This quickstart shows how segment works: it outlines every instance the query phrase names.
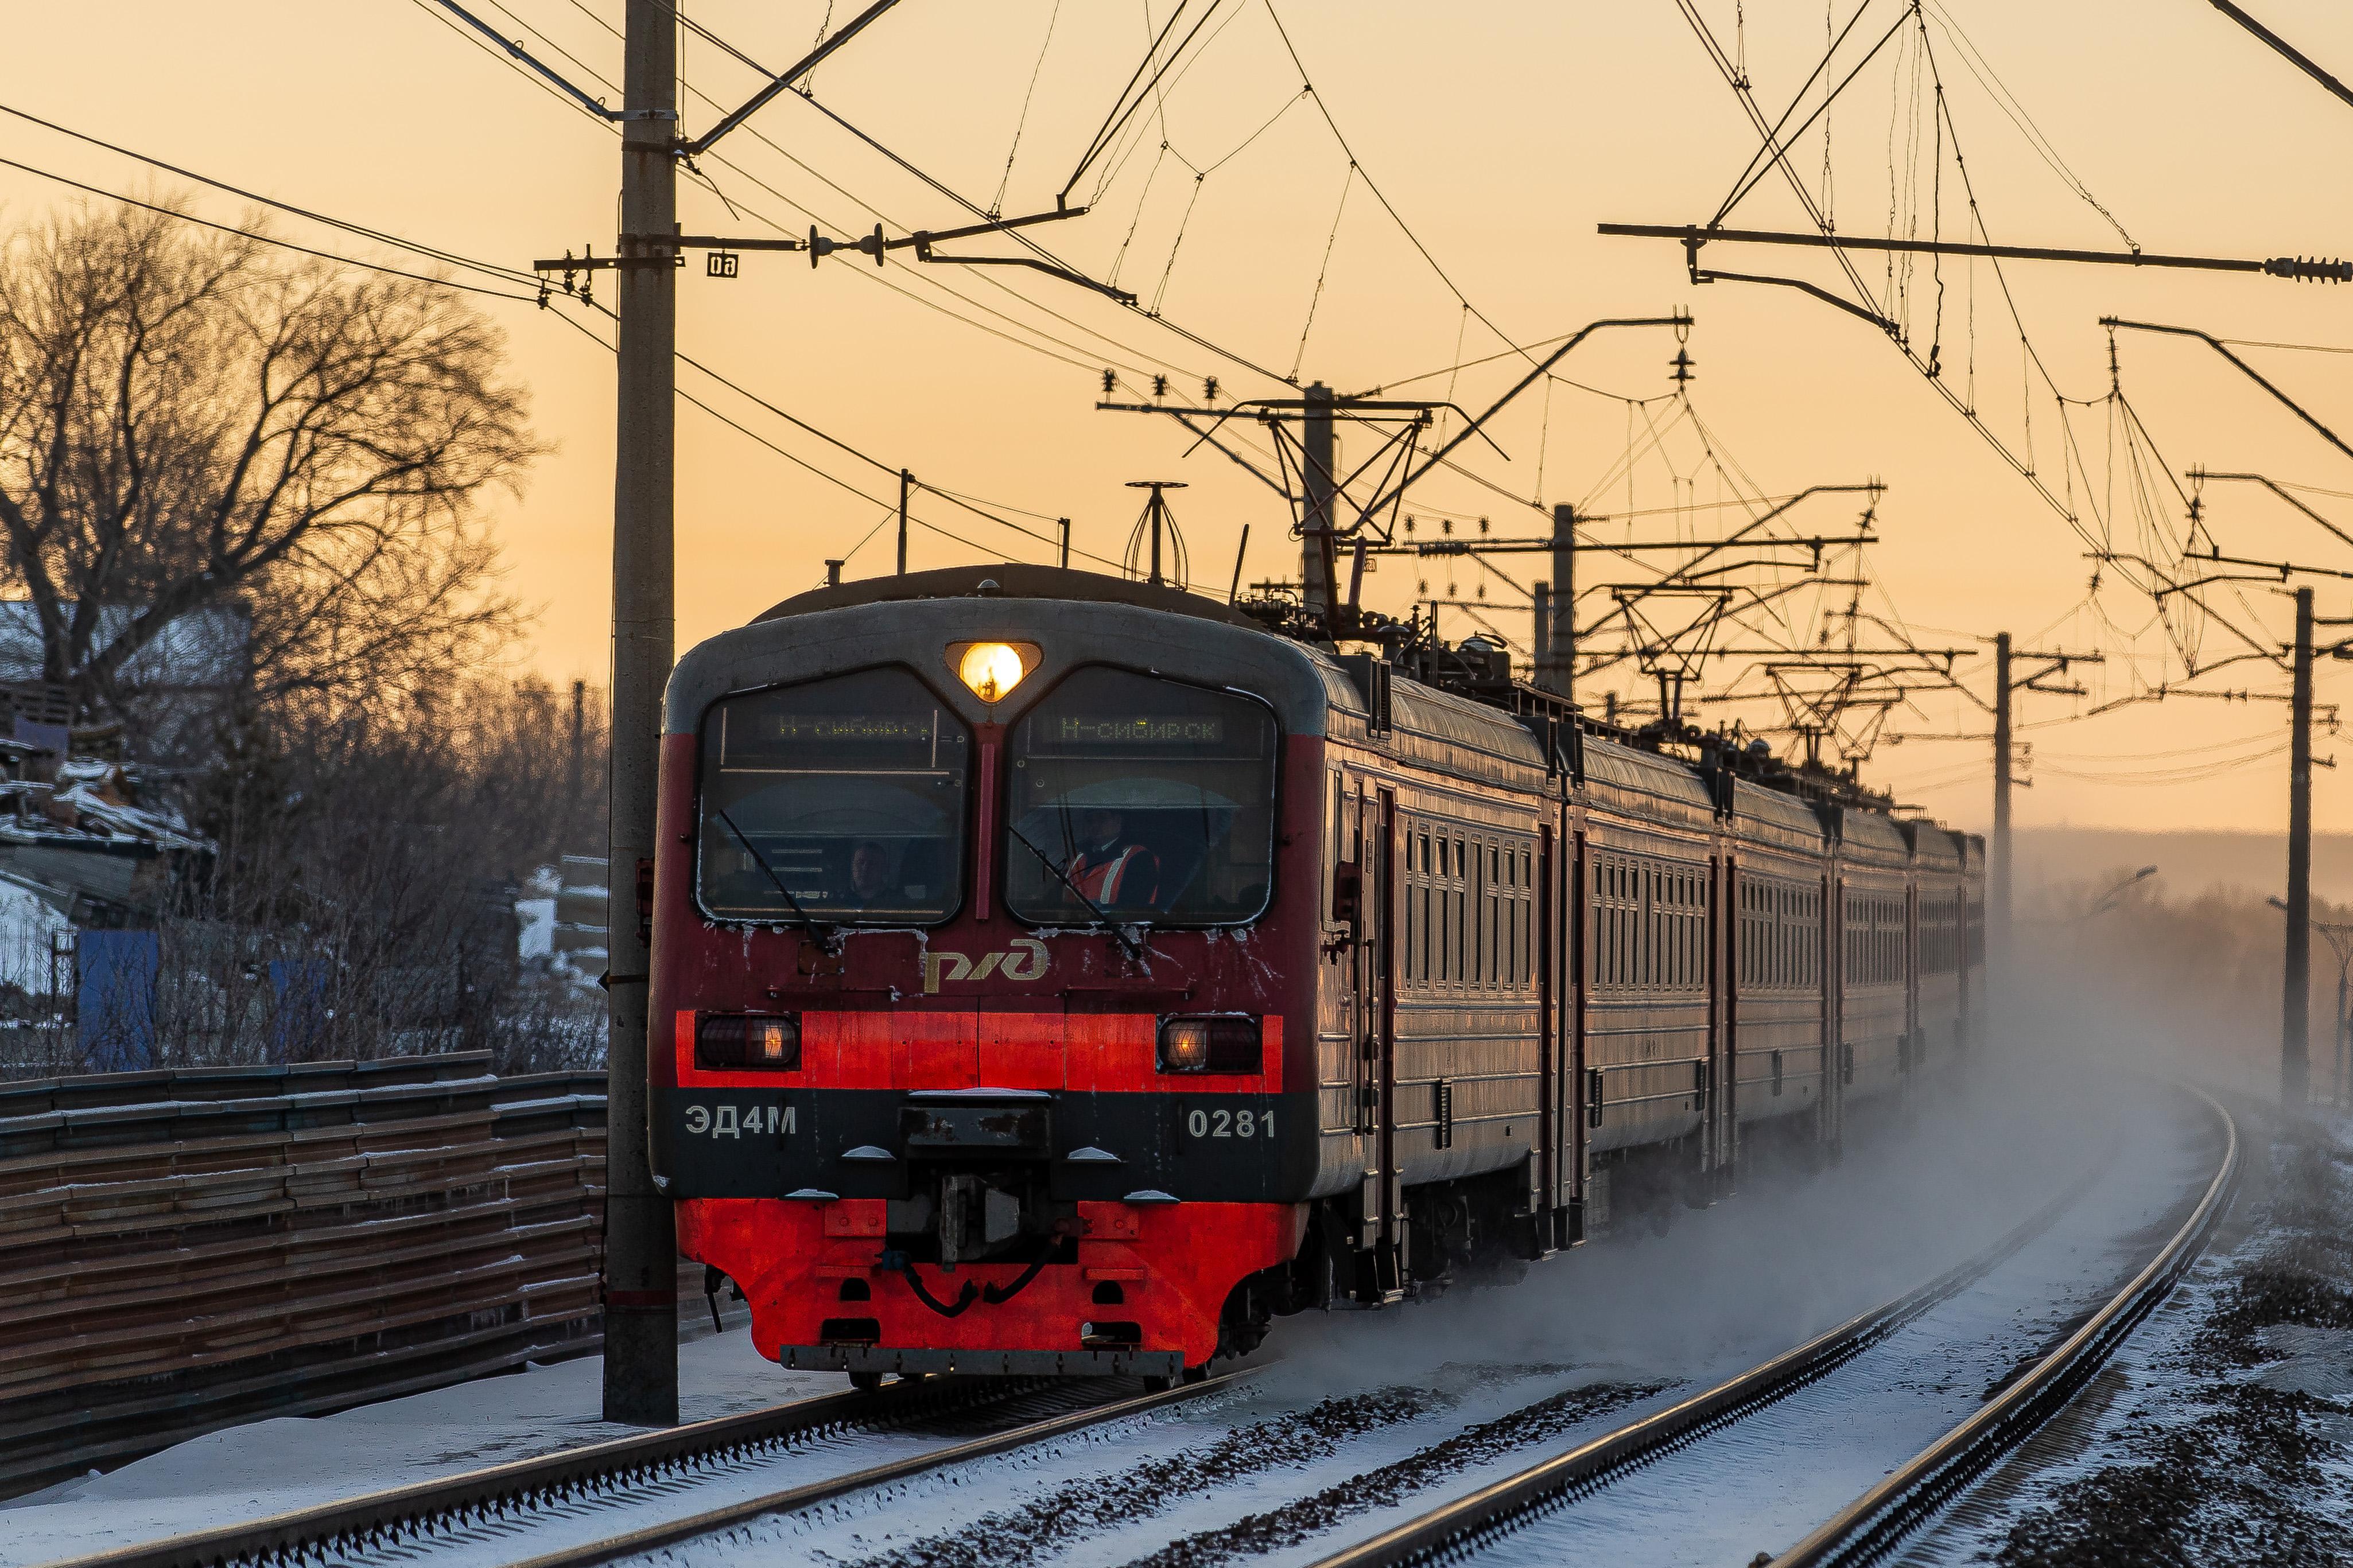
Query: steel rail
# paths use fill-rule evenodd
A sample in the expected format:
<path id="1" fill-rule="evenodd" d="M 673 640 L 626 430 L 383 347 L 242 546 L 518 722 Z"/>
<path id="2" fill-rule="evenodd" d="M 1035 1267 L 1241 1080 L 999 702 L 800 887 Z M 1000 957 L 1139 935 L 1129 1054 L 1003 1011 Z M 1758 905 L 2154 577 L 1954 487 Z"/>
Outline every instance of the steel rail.
<path id="1" fill-rule="evenodd" d="M 1827 1374 L 1931 1309 L 1958 1294 L 2045 1231 L 2106 1170 L 2114 1145 L 2071 1185 L 1991 1246 L 1927 1283 L 1717 1385 L 1319 1560 L 1313 1568 L 1389 1568 L 1435 1560 L 1556 1500 L 1581 1496 L 1766 1407 Z"/>
<path id="2" fill-rule="evenodd" d="M 2239 1175 L 2242 1146 L 2234 1120 L 2221 1104 L 2202 1090 L 2189 1089 L 2220 1119 L 2226 1144 L 2218 1170 L 2193 1212 L 2151 1262 L 2077 1331 L 2001 1394 L 1773 1562 L 1770 1568 L 1824 1568 L 1874 1563 L 1927 1521 L 1998 1459 L 2022 1442 L 2081 1391 L 2125 1339 L 2160 1304 L 2200 1256 L 2227 1206 Z"/>
<path id="3" fill-rule="evenodd" d="M 2098 1178 L 2109 1161 L 2105 1155 L 2062 1194 L 1989 1248 L 1914 1291 L 1708 1390 L 1321 1560 L 1313 1568 L 1387 1568 L 1453 1557 L 1549 1503 L 1580 1496 L 1778 1401 L 1828 1373 L 1935 1306 L 1957 1295 L 2040 1235 Z M 2065 1392 L 2071 1394 L 2194 1260 L 2237 1179 L 2240 1145 L 2234 1122 L 2212 1098 L 2192 1089 L 2224 1121 L 2225 1156 L 2194 1213 L 2158 1257 L 2063 1345 L 1986 1409 L 1782 1557 L 1770 1568 L 1817 1568 L 1868 1563 L 1893 1545 L 2001 1452 L 2034 1429 L 2066 1396 L 2052 1401 L 2052 1369 L 2063 1365 L 2076 1374 Z M 1970 1442 L 1965 1454 L 1951 1447 L 1964 1432 L 1978 1437 L 1989 1411 L 2023 1412 L 2031 1400 L 2035 1414 L 2005 1425 L 2000 1448 Z M 1915 1474 L 1919 1487 L 1942 1489 L 1906 1511 L 1893 1481 Z M 2101 1347 L 2088 1362 L 2082 1347 Z"/>
<path id="4" fill-rule="evenodd" d="M 999 1433 L 837 1477 L 785 1489 L 638 1531 L 520 1560 L 511 1568 L 590 1568 L 717 1534 L 772 1515 L 794 1511 L 841 1496 L 901 1481 L 929 1471 L 961 1465 L 1136 1414 L 1199 1398 L 1251 1378 L 1253 1371 L 1226 1373 L 1201 1382 L 1026 1424 Z"/>
<path id="5" fill-rule="evenodd" d="M 43 1568 L 212 1568 L 224 1564 L 330 1560 L 358 1551 L 427 1542 L 433 1534 L 487 1520 L 512 1521 L 521 1514 L 646 1480 L 663 1479 L 787 1442 L 864 1427 L 884 1427 L 940 1412 L 997 1403 L 1053 1385 L 1053 1380 L 946 1377 L 823 1395 L 347 1498 L 272 1516 L 51 1563 Z M 1022 1425 L 1002 1433 L 624 1537 L 610 1542 L 533 1561 L 589 1563 L 654 1547 L 642 1542 L 663 1531 L 692 1526 L 659 1542 L 667 1544 L 780 1508 L 787 1508 L 1205 1394 L 1241 1374 L 1228 1375 Z"/>

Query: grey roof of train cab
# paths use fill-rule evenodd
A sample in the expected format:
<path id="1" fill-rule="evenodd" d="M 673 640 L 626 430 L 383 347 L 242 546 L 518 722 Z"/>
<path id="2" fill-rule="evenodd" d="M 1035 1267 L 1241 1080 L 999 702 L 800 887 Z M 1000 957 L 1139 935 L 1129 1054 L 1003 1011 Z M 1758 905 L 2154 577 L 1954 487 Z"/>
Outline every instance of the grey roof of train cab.
<path id="1" fill-rule="evenodd" d="M 813 591 L 786 599 L 750 623 L 701 643 L 679 661 L 667 688 L 665 730 L 691 734 L 710 703 L 725 695 L 851 669 L 894 664 L 915 668 L 967 723 L 1008 719 L 1071 668 L 1105 662 L 1177 675 L 1194 683 L 1249 690 L 1270 703 L 1288 733 L 1320 736 L 1326 732 L 1329 706 L 1322 668 L 1330 661 L 1208 598 L 1168 587 L 1049 567 L 1001 563 L 879 577 Z M 965 689 L 946 662 L 951 644 L 994 639 L 1035 643 L 1041 661 L 998 712 Z M 1041 600 L 1055 605 L 1051 625 L 1040 625 L 1036 607 Z"/>

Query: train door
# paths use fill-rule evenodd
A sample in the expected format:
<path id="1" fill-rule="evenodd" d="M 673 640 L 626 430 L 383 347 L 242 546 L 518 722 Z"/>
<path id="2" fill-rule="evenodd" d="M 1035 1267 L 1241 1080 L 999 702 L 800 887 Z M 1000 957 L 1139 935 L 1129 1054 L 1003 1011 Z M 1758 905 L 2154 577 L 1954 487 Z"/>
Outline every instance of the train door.
<path id="1" fill-rule="evenodd" d="M 1845 984 L 1846 882 L 1834 867 L 1822 880 L 1818 940 L 1820 943 L 1822 994 L 1822 1088 L 1820 1109 L 1822 1140 L 1835 1151 L 1842 1142 L 1845 1066 L 1850 1058 L 1844 1042 L 1843 997 Z"/>
<path id="2" fill-rule="evenodd" d="M 1568 1203 L 1564 1191 L 1566 1101 L 1564 1096 L 1567 1079 L 1556 956 L 1558 884 L 1554 826 L 1546 823 L 1539 827 L 1535 879 L 1535 900 L 1537 1006 L 1540 1035 L 1540 1113 L 1534 1250 L 1540 1257 L 1562 1244 L 1558 1217 Z"/>
<path id="3" fill-rule="evenodd" d="M 1717 1047 L 1715 1070 L 1719 1174 L 1715 1187 L 1720 1196 L 1730 1194 L 1734 1184 L 1739 1133 L 1737 1106 L 1740 1090 L 1740 1045 L 1737 1035 L 1738 989 L 1739 872 L 1736 856 L 1723 856 L 1713 877 L 1708 939 L 1711 973 L 1711 1008 Z"/>
<path id="4" fill-rule="evenodd" d="M 1405 1276 L 1403 1202 L 1395 1136 L 1395 976 L 1398 879 L 1394 874 L 1398 835 L 1394 791 L 1382 789 L 1352 796 L 1359 894 L 1356 927 L 1353 1007 L 1362 1129 L 1369 1138 L 1364 1210 L 1372 1234 L 1357 1282 L 1358 1300 L 1379 1303 L 1402 1299 Z"/>
<path id="5" fill-rule="evenodd" d="M 1978 999 L 1970 984 L 1971 971 L 1968 963 L 1970 915 L 1966 879 L 1954 886 L 1950 907 L 1950 927 L 1944 937 L 1948 946 L 1947 962 L 1952 965 L 1957 989 L 1957 1018 L 1955 1040 L 1957 1053 L 1967 1051 L 1974 1042 Z M 1966 876 L 1966 860 L 1964 857 L 1962 875 Z"/>
<path id="6" fill-rule="evenodd" d="M 1573 1206 L 1569 1241 L 1585 1241 L 1592 1225 L 1607 1219 L 1588 1213 L 1595 1194 L 1588 1159 L 1595 1091 L 1587 1075 L 1587 1002 L 1590 982 L 1590 858 L 1587 836 L 1580 825 L 1568 838 L 1569 852 L 1559 887 L 1560 934 L 1567 1053 L 1569 1168 L 1566 1184 Z"/>
<path id="7" fill-rule="evenodd" d="M 1383 1282 L 1384 1297 L 1401 1296 L 1405 1277 L 1403 1195 L 1395 1134 L 1396 1046 L 1395 968 L 1397 914 L 1396 878 L 1398 830 L 1394 791 L 1378 789 L 1372 807 L 1375 818 L 1367 858 L 1368 904 L 1376 921 L 1366 967 L 1367 988 L 1365 1011 L 1375 1030 L 1374 1066 L 1379 1110 L 1377 1144 L 1381 1192 L 1379 1253 L 1384 1268 L 1394 1270 Z"/>
<path id="8" fill-rule="evenodd" d="M 1915 869 L 1909 875 L 1905 897 L 1904 945 L 1905 975 L 1905 1047 L 1901 1057 L 1903 1070 L 1915 1075 L 1923 1068 L 1926 1040 L 1921 1024 L 1921 938 L 1919 872 Z"/>

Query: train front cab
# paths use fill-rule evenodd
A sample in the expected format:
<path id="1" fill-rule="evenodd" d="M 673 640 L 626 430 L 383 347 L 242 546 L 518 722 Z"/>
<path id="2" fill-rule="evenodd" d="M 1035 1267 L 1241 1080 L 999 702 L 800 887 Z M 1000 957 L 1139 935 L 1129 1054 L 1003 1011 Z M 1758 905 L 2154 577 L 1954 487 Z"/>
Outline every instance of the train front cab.
<path id="1" fill-rule="evenodd" d="M 1091 601 L 1053 573 L 1035 597 L 900 578 L 941 597 L 868 604 L 849 592 L 808 596 L 691 652 L 670 686 L 654 899 L 653 1128 L 657 1175 L 679 1205 L 681 1250 L 731 1279 L 751 1303 L 755 1345 L 769 1359 L 877 1380 L 883 1373 L 1137 1373 L 1163 1379 L 1201 1365 L 1264 1318 L 1249 1291 L 1283 1275 L 1304 1230 L 1317 1142 L 1313 980 L 1322 925 L 1318 814 L 1326 693 L 1312 656 L 1180 596 L 1118 584 L 1115 602 Z M 1144 853 L 1082 895 L 1067 867 L 1105 813 Z M 987 699 L 958 673 L 972 647 L 1002 644 L 1023 662 Z"/>

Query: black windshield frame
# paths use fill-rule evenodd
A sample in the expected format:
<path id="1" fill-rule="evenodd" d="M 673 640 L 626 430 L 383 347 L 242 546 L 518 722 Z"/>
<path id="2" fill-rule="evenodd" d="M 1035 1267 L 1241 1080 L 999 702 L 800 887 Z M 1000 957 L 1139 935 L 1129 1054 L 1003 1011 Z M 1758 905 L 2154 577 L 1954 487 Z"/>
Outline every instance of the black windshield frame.
<path id="1" fill-rule="evenodd" d="M 1074 679 L 1104 672 L 1247 704 L 1266 727 L 1265 808 L 1266 815 L 1265 878 L 1261 899 L 1250 912 L 1219 917 L 1174 916 L 1163 910 L 1116 907 L 1105 911 L 1120 926 L 1175 930 L 1229 930 L 1254 926 L 1276 908 L 1281 870 L 1287 733 L 1273 705 L 1257 694 L 1240 689 L 1184 679 L 1163 670 L 1097 659 L 1074 665 L 1062 671 L 1027 705 L 1006 720 L 995 782 L 1002 821 L 988 852 L 998 855 L 1000 899 L 1007 913 L 1035 931 L 1092 922 L 1095 918 L 1082 909 L 1059 910 L 1048 916 L 1023 908 L 1015 867 L 1038 865 L 1036 856 L 1014 837 L 1023 808 L 1015 776 L 1020 755 L 1018 742 L 1023 727 L 1050 707 Z M 1040 841 L 1038 847 L 1050 856 L 1060 845 Z"/>
<path id="2" fill-rule="evenodd" d="M 881 930 L 930 929 L 948 924 L 959 918 L 972 895 L 976 854 L 975 824 L 978 790 L 997 787 L 981 770 L 979 737 L 956 706 L 918 668 L 902 661 L 892 661 L 731 690 L 706 705 L 695 731 L 694 871 L 690 882 L 696 909 L 708 921 L 735 927 L 786 927 L 805 923 L 803 917 L 779 901 L 776 908 L 755 912 L 714 910 L 706 898 L 706 858 L 715 840 L 735 841 L 735 834 L 720 819 L 712 801 L 712 729 L 731 702 L 830 686 L 862 677 L 894 675 L 905 679 L 930 701 L 944 733 L 954 731 L 964 750 L 963 776 L 955 805 L 947 815 L 955 834 L 953 850 L 941 868 L 953 882 L 937 910 L 871 912 L 827 904 L 810 906 L 808 913 L 826 928 Z M 754 827 L 736 817 L 736 833 Z"/>

